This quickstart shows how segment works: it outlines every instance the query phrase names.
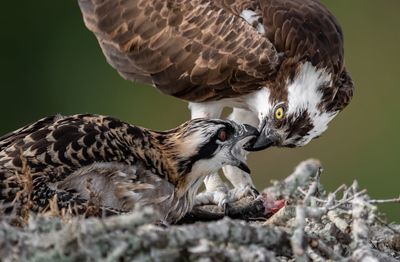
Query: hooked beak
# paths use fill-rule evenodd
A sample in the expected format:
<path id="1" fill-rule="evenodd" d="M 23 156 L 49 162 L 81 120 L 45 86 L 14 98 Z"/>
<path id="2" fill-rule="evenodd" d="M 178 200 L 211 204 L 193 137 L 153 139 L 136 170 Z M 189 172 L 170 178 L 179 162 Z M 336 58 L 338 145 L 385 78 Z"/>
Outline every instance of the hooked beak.
<path id="1" fill-rule="evenodd" d="M 251 172 L 250 168 L 248 166 L 245 162 L 245 161 L 242 150 L 243 150 L 244 145 L 247 145 L 250 141 L 255 139 L 260 136 L 258 129 L 250 125 L 244 124 L 245 125 L 241 125 L 241 129 L 238 133 L 238 135 L 234 138 L 233 145 L 231 151 L 231 155 L 233 162 L 232 166 L 233 165 L 237 167 L 243 171 L 250 174 Z"/>
<path id="2" fill-rule="evenodd" d="M 251 171 L 247 164 L 242 161 L 240 161 L 240 163 L 237 167 L 243 171 L 249 174 L 251 174 Z"/>
<path id="3" fill-rule="evenodd" d="M 251 152 L 256 151 L 260 151 L 275 145 L 278 142 L 279 138 L 277 133 L 273 132 L 268 128 L 266 120 L 263 120 L 260 129 L 260 134 L 257 138 L 250 141 L 245 145 L 244 149 Z"/>

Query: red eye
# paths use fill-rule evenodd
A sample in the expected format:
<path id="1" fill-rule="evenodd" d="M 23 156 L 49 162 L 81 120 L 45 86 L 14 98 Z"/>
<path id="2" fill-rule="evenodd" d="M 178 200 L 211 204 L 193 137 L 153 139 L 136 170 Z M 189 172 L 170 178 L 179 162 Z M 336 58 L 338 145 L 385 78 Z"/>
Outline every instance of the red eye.
<path id="1" fill-rule="evenodd" d="M 218 139 L 223 142 L 227 140 L 228 136 L 227 132 L 225 132 L 227 131 L 223 129 L 219 131 L 218 135 Z"/>

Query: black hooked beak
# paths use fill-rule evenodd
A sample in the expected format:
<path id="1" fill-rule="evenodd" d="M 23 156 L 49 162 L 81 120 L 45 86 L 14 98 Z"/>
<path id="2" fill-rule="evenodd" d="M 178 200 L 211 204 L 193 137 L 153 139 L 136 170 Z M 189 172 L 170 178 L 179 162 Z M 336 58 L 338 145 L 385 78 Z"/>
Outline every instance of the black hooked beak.
<path id="1" fill-rule="evenodd" d="M 275 145 L 278 140 L 278 136 L 276 133 L 268 131 L 267 122 L 266 120 L 263 120 L 260 130 L 260 135 L 256 138 L 248 142 L 244 147 L 244 149 L 251 152 L 256 151 L 260 151 Z"/>
<path id="2" fill-rule="evenodd" d="M 244 123 L 243 128 L 237 137 L 237 142 L 243 141 L 244 144 L 250 143 L 245 140 L 250 138 L 250 142 L 251 141 L 257 138 L 260 134 L 258 130 L 254 127 L 250 125 L 245 124 Z M 243 171 L 249 174 L 251 173 L 251 171 L 247 164 L 243 161 L 235 157 L 237 162 L 236 166 Z M 240 152 L 238 152 L 242 149 L 241 145 L 240 148 L 237 148 L 233 149 L 233 155 L 240 155 Z"/>
<path id="3" fill-rule="evenodd" d="M 251 174 L 251 171 L 247 164 L 241 161 L 239 165 L 237 165 L 238 168 L 245 172 L 249 174 Z"/>
<path id="4" fill-rule="evenodd" d="M 257 128 L 254 127 L 250 125 L 246 124 L 243 125 L 245 130 L 244 131 L 244 135 L 242 136 L 247 137 L 248 137 L 252 136 L 257 137 L 261 134 L 260 133 Z"/>

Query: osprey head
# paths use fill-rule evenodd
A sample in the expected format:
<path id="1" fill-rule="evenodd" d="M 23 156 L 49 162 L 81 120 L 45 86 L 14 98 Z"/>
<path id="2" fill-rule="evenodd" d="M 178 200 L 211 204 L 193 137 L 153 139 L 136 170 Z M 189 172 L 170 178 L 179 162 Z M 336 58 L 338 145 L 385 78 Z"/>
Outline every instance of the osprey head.
<path id="1" fill-rule="evenodd" d="M 267 90 L 268 103 L 266 109 L 260 112 L 259 118 L 260 122 L 260 135 L 256 140 L 253 145 L 249 145 L 246 149 L 250 151 L 256 151 L 264 149 L 271 146 L 288 147 L 297 147 L 305 145 L 315 138 L 319 137 L 327 128 L 330 121 L 350 102 L 353 92 L 353 82 L 344 68 L 340 74 L 336 75 L 323 68 L 319 68 L 315 66 L 310 62 L 303 62 L 294 67 L 288 69 L 287 73 L 281 73 L 285 76 L 278 79 L 278 85 L 285 85 L 275 88 L 271 88 Z"/>
<path id="2" fill-rule="evenodd" d="M 237 166 L 244 171 L 250 173 L 249 169 L 245 162 L 241 153 L 243 145 L 259 135 L 258 130 L 250 125 L 240 125 L 232 121 L 226 120 L 214 120 L 197 118 L 187 122 L 174 130 L 174 134 L 170 140 L 174 146 L 172 150 L 173 154 L 172 158 L 176 164 L 179 176 L 191 174 L 197 177 L 200 175 L 207 175 L 217 171 L 225 165 Z"/>

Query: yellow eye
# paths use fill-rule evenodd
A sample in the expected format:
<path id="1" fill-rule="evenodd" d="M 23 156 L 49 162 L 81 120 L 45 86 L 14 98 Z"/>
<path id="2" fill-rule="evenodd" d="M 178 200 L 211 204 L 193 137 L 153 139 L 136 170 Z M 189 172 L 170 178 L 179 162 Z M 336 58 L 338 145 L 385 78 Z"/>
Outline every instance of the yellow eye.
<path id="1" fill-rule="evenodd" d="M 276 109 L 275 113 L 275 117 L 277 120 L 281 120 L 284 116 L 284 109 L 281 107 L 280 107 Z"/>

